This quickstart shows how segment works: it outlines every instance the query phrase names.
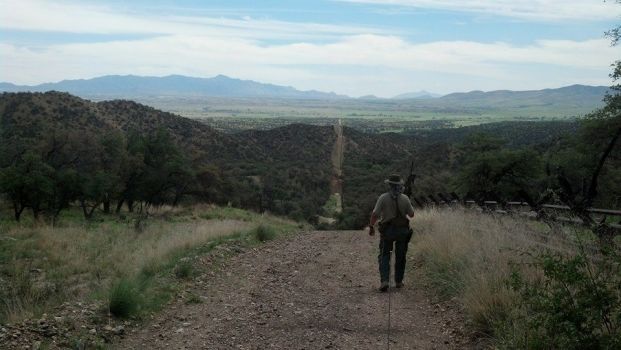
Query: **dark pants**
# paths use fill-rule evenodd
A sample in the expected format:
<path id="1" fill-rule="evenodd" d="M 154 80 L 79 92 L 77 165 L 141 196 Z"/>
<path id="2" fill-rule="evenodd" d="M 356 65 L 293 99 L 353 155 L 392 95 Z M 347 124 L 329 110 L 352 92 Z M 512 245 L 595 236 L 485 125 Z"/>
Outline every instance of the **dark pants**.
<path id="1" fill-rule="evenodd" d="M 394 248 L 395 254 L 395 282 L 400 284 L 403 280 L 406 262 L 406 255 L 411 234 L 408 228 L 399 228 L 389 227 L 381 235 L 379 246 L 379 252 L 378 259 L 381 282 L 388 282 L 390 273 L 390 263 L 391 253 Z"/>

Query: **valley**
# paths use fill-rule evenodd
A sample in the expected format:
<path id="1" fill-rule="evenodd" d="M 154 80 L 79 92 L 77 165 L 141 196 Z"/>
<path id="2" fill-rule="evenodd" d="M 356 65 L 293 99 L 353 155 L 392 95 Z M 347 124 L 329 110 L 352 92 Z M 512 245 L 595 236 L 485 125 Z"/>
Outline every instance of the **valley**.
<path id="1" fill-rule="evenodd" d="M 621 349 L 621 44 L 621 0 L 420 1 L 415 0 L 216 1 L 0 0 L 0 259 L 0 350 L 229 349 L 253 350 L 376 349 L 476 350 Z"/>
<path id="2" fill-rule="evenodd" d="M 0 276 L 2 297 L 10 302 L 0 311 L 5 327 L 0 329 L 0 339 L 18 347 L 40 342 L 52 348 L 83 344 L 94 347 L 109 344 L 123 348 L 154 348 L 218 346 L 294 348 L 313 343 L 330 348 L 376 348 L 388 342 L 384 298 L 374 291 L 375 241 L 363 231 L 378 195 L 386 190 L 383 180 L 391 173 L 405 174 L 413 161 L 416 178 L 412 192 L 415 196 L 456 191 L 463 198 L 512 200 L 552 193 L 545 200 L 560 204 L 582 199 L 585 179 L 598 159 L 594 156 L 616 129 L 616 119 L 601 119 L 601 113 L 578 119 L 538 121 L 505 121 L 458 127 L 440 120 L 408 125 L 397 120 L 333 118 L 274 120 L 273 127 L 243 127 L 235 122 L 219 127 L 128 100 L 91 101 L 65 92 L 0 94 L 0 188 L 3 194 L 0 203 Z M 509 337 L 498 315 L 525 308 L 512 286 L 496 292 L 497 281 L 509 279 L 509 262 L 522 257 L 502 250 L 520 236 L 520 248 L 541 254 L 540 245 L 572 251 L 575 228 L 527 221 L 516 217 L 501 218 L 457 206 L 444 208 L 417 208 L 412 226 L 417 232 L 405 289 L 394 294 L 394 303 L 404 308 L 394 313 L 408 322 L 391 328 L 391 348 L 474 348 L 492 341 L 521 344 L 521 339 L 489 338 L 491 333 Z M 602 190 L 593 203 L 604 208 L 619 208 L 619 148 L 612 149 L 599 179 Z M 64 317 L 77 309 L 91 315 L 80 329 Z M 498 261 L 504 269 L 488 272 L 489 261 Z M 523 269 L 528 284 L 538 273 Z M 595 244 L 594 233 L 587 234 L 588 244 Z M 518 324 L 521 333 L 530 331 L 527 325 Z M 485 241 L 484 256 L 476 253 Z M 73 260 L 90 263 L 75 266 Z M 463 325 L 476 321 L 470 330 Z"/>

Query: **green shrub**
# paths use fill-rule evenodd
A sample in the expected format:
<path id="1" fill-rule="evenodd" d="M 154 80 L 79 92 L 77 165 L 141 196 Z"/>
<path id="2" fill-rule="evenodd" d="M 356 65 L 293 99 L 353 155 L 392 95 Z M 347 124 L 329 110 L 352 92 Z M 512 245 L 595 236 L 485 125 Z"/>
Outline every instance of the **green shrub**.
<path id="1" fill-rule="evenodd" d="M 137 314 L 140 308 L 140 292 L 138 286 L 131 280 L 123 278 L 113 285 L 110 291 L 109 298 L 109 310 L 112 315 L 123 318 L 129 317 Z"/>
<path id="2" fill-rule="evenodd" d="M 254 234 L 256 239 L 261 242 L 265 242 L 274 239 L 276 235 L 276 230 L 272 227 L 267 225 L 261 224 L 254 230 Z"/>
<path id="3" fill-rule="evenodd" d="M 574 256 L 564 256 L 558 253 L 546 252 L 539 256 L 535 263 L 543 272 L 542 280 L 526 282 L 517 272 L 512 275 L 512 288 L 521 294 L 522 319 L 517 319 L 515 323 L 523 328 L 518 335 L 511 338 L 508 345 L 512 347 L 534 349 L 617 349 L 621 348 L 621 259 L 617 252 L 609 251 L 593 259 L 583 251 Z"/>
<path id="4" fill-rule="evenodd" d="M 174 272 L 176 277 L 179 278 L 188 278 L 192 276 L 194 271 L 192 263 L 189 259 L 181 259 L 175 267 Z"/>

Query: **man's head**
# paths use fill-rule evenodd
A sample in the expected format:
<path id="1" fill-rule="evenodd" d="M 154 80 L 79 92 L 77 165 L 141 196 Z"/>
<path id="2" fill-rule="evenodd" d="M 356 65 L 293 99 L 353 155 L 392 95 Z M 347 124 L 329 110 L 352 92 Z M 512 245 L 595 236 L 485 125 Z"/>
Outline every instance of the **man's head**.
<path id="1" fill-rule="evenodd" d="M 391 195 L 396 198 L 399 194 L 403 192 L 404 188 L 404 183 L 400 175 L 396 174 L 392 174 L 384 182 L 389 185 Z"/>

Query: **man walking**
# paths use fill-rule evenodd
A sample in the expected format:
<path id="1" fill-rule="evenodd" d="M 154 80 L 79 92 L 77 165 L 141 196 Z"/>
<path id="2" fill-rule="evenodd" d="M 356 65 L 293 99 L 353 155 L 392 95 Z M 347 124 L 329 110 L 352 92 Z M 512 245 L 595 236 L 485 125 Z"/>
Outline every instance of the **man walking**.
<path id="1" fill-rule="evenodd" d="M 408 197 L 402 193 L 404 189 L 404 183 L 400 175 L 389 175 L 389 178 L 384 182 L 389 185 L 389 191 L 383 194 L 378 199 L 370 218 L 369 233 L 372 237 L 375 233 L 375 224 L 379 220 L 380 239 L 378 260 L 381 284 L 379 290 L 383 292 L 387 291 L 389 287 L 390 261 L 391 253 L 394 248 L 395 252 L 395 276 L 396 288 L 401 288 L 403 285 L 403 280 L 405 269 L 407 248 L 412 232 L 409 226 L 409 220 L 414 214 L 414 209 Z"/>

